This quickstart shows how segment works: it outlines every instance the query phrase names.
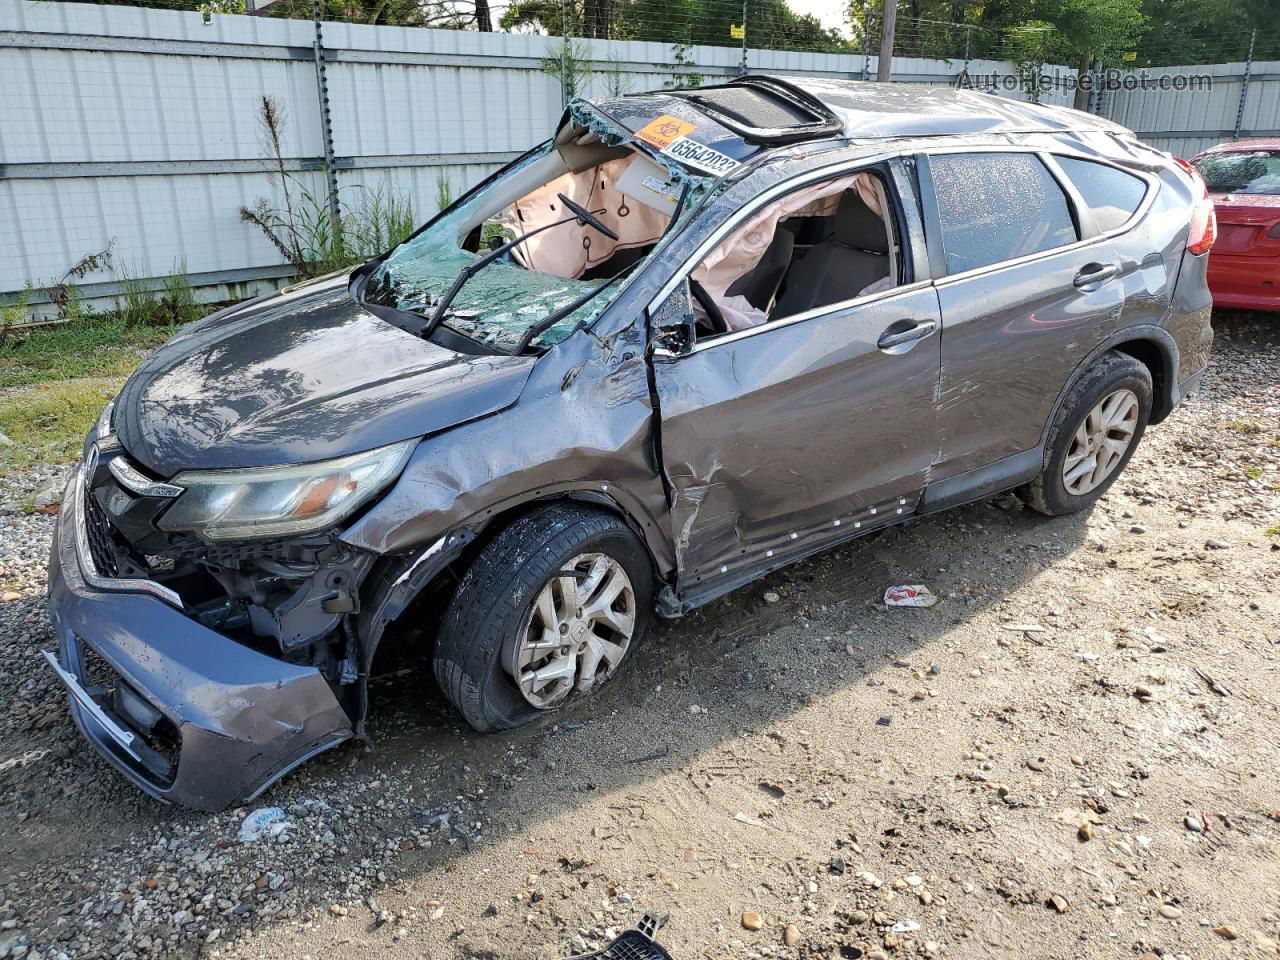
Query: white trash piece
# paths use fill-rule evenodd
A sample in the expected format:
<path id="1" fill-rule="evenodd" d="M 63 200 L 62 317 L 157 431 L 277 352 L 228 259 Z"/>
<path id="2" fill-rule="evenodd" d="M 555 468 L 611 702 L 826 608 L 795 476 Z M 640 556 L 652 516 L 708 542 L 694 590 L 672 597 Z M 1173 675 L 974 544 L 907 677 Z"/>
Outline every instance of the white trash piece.
<path id="1" fill-rule="evenodd" d="M 884 595 L 884 601 L 887 606 L 910 607 L 933 607 L 940 599 L 930 591 L 926 585 L 900 585 L 888 588 Z"/>
<path id="2" fill-rule="evenodd" d="M 260 839 L 265 835 L 276 836 L 287 827 L 285 811 L 279 807 L 272 806 L 259 808 L 248 814 L 242 823 L 239 833 L 239 838 L 242 843 L 251 843 Z"/>

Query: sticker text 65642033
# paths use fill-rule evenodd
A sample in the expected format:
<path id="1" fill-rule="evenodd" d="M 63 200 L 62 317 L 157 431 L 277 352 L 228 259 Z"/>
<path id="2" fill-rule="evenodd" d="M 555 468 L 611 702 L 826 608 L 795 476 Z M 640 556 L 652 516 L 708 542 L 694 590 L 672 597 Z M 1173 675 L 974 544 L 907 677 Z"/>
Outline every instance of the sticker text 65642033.
<path id="1" fill-rule="evenodd" d="M 661 152 L 691 167 L 719 176 L 729 172 L 739 166 L 738 161 L 712 148 L 681 136 Z"/>

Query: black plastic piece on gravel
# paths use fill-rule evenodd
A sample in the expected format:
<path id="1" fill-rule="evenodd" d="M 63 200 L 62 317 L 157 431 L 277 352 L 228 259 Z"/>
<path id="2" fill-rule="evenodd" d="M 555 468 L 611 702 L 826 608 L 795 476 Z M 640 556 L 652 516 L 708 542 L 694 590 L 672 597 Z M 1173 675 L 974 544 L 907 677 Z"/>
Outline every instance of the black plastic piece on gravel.
<path id="1" fill-rule="evenodd" d="M 598 951 L 569 958 L 569 960 L 673 960 L 668 951 L 653 939 L 654 935 L 666 923 L 667 915 L 654 915 L 646 913 L 634 929 L 626 930 L 605 947 Z"/>

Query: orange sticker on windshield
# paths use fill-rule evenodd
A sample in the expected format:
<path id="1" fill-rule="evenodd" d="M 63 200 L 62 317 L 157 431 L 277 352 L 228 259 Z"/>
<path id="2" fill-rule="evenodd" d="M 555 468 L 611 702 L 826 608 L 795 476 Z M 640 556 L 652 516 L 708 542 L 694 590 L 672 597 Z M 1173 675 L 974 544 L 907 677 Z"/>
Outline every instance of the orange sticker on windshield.
<path id="1" fill-rule="evenodd" d="M 670 115 L 662 115 L 649 123 L 635 133 L 635 137 L 663 150 L 676 140 L 696 130 L 696 125 Z"/>

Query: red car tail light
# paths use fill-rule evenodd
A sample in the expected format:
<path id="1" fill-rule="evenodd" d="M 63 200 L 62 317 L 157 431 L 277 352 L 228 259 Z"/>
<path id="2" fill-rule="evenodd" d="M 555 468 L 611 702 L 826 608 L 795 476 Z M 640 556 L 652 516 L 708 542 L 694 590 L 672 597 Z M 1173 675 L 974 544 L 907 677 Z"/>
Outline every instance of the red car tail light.
<path id="1" fill-rule="evenodd" d="M 1201 196 L 1193 205 L 1187 249 L 1189 253 L 1200 255 L 1209 252 L 1217 237 L 1217 224 L 1216 213 L 1205 182 L 1196 169 L 1187 161 L 1179 157 L 1173 157 L 1174 161 L 1199 185 Z"/>

